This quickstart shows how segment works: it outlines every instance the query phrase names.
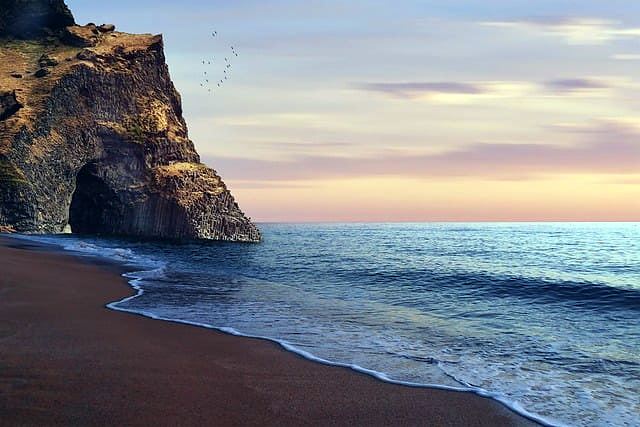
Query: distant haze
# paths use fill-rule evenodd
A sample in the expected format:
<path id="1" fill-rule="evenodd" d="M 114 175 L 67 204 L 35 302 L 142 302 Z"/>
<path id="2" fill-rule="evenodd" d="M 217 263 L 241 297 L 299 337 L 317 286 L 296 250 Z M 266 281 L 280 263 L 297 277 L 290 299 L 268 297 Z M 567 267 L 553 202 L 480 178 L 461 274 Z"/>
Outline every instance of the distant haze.
<path id="1" fill-rule="evenodd" d="M 122 31 L 164 33 L 168 64 L 182 98 L 191 136 L 206 163 L 220 172 L 245 212 L 258 221 L 509 221 L 513 220 L 640 221 L 640 3 L 613 1 L 512 0 L 398 1 L 186 1 L 178 2 L 69 0 L 68 4 L 80 24 L 112 22 Z M 200 87 L 204 70 L 217 71 L 201 64 L 203 59 L 223 60 L 233 45 L 238 52 L 229 81 L 212 95 Z"/>

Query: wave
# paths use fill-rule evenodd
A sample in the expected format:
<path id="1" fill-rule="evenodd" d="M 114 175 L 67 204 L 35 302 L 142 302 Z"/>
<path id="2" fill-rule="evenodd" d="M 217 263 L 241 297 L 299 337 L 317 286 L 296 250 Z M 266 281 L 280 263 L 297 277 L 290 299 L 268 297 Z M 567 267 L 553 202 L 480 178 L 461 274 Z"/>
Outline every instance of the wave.
<path id="1" fill-rule="evenodd" d="M 494 277 L 490 275 L 475 274 L 467 277 L 459 275 L 451 279 L 460 283 L 480 289 L 484 294 L 501 297 L 515 297 L 532 300 L 541 303 L 569 303 L 573 306 L 588 310 L 613 309 L 618 310 L 623 307 L 634 310 L 640 310 L 640 289 L 625 288 L 610 286 L 600 283 L 586 282 L 561 281 L 519 277 Z"/>
<path id="2" fill-rule="evenodd" d="M 480 272 L 444 272 L 427 268 L 387 271 L 372 268 L 353 270 L 341 273 L 353 280 L 368 277 L 372 285 L 380 282 L 405 284 L 417 292 L 428 291 L 435 288 L 439 291 L 450 289 L 456 293 L 463 292 L 472 297 L 516 298 L 542 304 L 553 303 L 562 303 L 569 304 L 574 308 L 586 310 L 605 311 L 625 309 L 640 311 L 640 288 L 611 286 L 603 283 L 584 281 L 576 281 L 558 280 L 540 277 L 529 277 L 492 274 Z"/>

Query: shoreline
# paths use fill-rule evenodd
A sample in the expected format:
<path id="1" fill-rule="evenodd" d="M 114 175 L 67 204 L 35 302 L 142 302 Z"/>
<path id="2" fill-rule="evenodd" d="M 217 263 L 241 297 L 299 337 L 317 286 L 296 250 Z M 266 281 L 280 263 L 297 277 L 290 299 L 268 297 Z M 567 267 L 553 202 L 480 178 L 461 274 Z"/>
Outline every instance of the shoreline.
<path id="1" fill-rule="evenodd" d="M 135 287 L 121 276 L 126 270 L 114 263 L 90 261 L 32 242 L 0 236 L 0 255 L 4 276 L 0 283 L 0 325 L 0 358 L 3 374 L 0 380 L 0 425 L 83 424 L 170 424 L 191 425 L 212 422 L 224 425 L 328 424 L 475 425 L 538 425 L 494 400 L 473 393 L 393 384 L 346 367 L 319 363 L 287 350 L 281 344 L 269 339 L 236 336 L 206 326 L 200 327 L 169 319 L 159 322 L 143 314 L 107 308 L 126 298 L 135 297 Z"/>

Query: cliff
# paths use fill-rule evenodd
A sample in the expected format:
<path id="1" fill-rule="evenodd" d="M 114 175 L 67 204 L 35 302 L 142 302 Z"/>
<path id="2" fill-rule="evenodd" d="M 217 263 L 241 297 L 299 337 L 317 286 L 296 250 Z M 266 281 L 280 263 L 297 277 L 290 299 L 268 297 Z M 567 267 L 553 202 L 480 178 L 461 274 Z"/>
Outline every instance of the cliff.
<path id="1" fill-rule="evenodd" d="M 245 241 L 260 241 L 260 233 L 254 224 L 245 216 L 216 172 L 202 164 L 187 131 L 181 108 L 181 99 L 170 78 L 163 51 L 162 36 L 117 33 L 111 25 L 64 26 L 74 20 L 62 0 L 0 0 L 0 230 L 40 233 L 72 232 L 172 238 L 188 238 Z"/>

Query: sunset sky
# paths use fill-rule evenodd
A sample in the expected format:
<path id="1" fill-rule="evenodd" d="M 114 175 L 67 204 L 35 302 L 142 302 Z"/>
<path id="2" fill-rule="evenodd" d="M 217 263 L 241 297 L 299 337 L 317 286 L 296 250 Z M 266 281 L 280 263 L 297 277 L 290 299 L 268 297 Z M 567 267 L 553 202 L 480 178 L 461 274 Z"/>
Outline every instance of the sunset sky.
<path id="1" fill-rule="evenodd" d="M 169 2 L 112 0 L 108 2 L 68 0 L 78 22 L 114 22 L 121 31 L 163 33 L 170 71 L 182 98 L 190 134 L 205 163 L 219 171 L 246 213 L 257 221 L 472 221 L 495 220 L 640 220 L 640 2 L 622 1 L 503 0 L 393 1 L 194 1 Z M 203 66 L 201 61 L 231 56 L 229 45 L 236 47 L 231 80 L 212 95 L 200 87 L 204 70 L 222 75 L 222 66 Z"/>

